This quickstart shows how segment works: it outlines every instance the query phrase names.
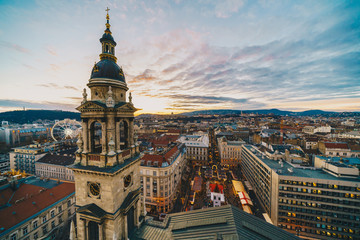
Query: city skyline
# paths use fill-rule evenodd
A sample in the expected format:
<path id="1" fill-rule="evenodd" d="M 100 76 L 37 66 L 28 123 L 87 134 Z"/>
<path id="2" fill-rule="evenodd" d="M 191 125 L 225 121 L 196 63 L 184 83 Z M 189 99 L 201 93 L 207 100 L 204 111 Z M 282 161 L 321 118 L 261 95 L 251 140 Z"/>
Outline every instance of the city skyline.
<path id="1" fill-rule="evenodd" d="M 144 109 L 138 113 L 166 113 L 210 109 L 236 109 L 240 110 L 274 108 L 297 111 L 316 109 L 336 111 L 360 111 L 359 56 L 360 39 L 359 16 L 360 4 L 351 2 L 301 1 L 265 1 L 251 2 L 234 0 L 218 2 L 204 1 L 157 1 L 153 3 L 145 1 L 83 1 L 79 2 L 39 1 L 0 1 L 0 47 L 2 54 L 0 61 L 0 111 L 20 109 L 24 107 L 34 109 L 57 109 L 74 111 L 81 101 L 82 88 L 88 81 L 94 62 L 98 62 L 101 51 L 99 40 L 105 28 L 105 7 L 109 7 L 111 29 L 117 45 L 115 54 L 124 71 L 127 83 L 132 93 L 134 106 Z"/>

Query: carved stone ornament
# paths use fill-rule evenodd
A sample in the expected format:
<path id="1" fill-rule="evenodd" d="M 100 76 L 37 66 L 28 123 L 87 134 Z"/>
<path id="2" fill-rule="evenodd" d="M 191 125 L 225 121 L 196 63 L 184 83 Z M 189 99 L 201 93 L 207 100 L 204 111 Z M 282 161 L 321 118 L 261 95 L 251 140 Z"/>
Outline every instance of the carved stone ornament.
<path id="1" fill-rule="evenodd" d="M 129 101 L 132 105 L 132 95 L 130 91 L 129 96 Z"/>
<path id="2" fill-rule="evenodd" d="M 83 97 L 82 104 L 86 103 L 87 101 L 87 95 L 85 87 L 83 90 L 83 95 L 82 93 Z"/>
<path id="3" fill-rule="evenodd" d="M 108 97 L 106 101 L 106 106 L 109 107 L 113 107 L 115 106 L 115 102 L 112 97 L 113 93 L 112 94 L 111 86 L 109 86 Z"/>
<path id="4" fill-rule="evenodd" d="M 81 131 L 78 136 L 78 139 L 77 144 L 78 148 L 77 152 L 80 153 L 83 151 L 83 143 Z"/>
<path id="5" fill-rule="evenodd" d="M 108 142 L 109 151 L 108 155 L 109 155 L 111 156 L 116 154 L 115 151 L 115 143 L 112 138 L 111 136 L 109 143 Z"/>

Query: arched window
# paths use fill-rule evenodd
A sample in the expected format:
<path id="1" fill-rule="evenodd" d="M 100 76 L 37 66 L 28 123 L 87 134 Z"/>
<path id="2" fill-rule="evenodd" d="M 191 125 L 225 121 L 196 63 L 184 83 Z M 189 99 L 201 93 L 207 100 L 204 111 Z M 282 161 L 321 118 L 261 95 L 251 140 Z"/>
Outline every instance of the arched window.
<path id="1" fill-rule="evenodd" d="M 125 149 L 128 148 L 128 133 L 129 129 L 128 125 L 126 121 L 121 121 L 120 124 L 120 142 L 122 143 L 121 145 L 121 149 Z"/>
<path id="2" fill-rule="evenodd" d="M 90 128 L 91 147 L 91 152 L 94 153 L 101 153 L 102 151 L 102 146 L 101 142 L 102 136 L 102 130 L 101 123 L 97 122 L 93 122 Z"/>
<path id="3" fill-rule="evenodd" d="M 106 54 L 109 50 L 109 47 L 110 46 L 106 45 Z"/>

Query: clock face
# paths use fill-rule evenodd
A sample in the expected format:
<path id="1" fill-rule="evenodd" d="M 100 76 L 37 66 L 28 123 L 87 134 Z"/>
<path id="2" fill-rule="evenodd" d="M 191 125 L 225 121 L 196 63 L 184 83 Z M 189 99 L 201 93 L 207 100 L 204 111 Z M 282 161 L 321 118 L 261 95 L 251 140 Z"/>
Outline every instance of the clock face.
<path id="1" fill-rule="evenodd" d="M 132 180 L 132 177 L 130 173 L 129 175 L 127 175 L 124 179 L 124 186 L 127 187 L 131 184 Z"/>
<path id="2" fill-rule="evenodd" d="M 89 186 L 89 190 L 91 194 L 91 195 L 95 196 L 99 196 L 100 192 L 100 184 L 98 183 L 90 183 Z"/>

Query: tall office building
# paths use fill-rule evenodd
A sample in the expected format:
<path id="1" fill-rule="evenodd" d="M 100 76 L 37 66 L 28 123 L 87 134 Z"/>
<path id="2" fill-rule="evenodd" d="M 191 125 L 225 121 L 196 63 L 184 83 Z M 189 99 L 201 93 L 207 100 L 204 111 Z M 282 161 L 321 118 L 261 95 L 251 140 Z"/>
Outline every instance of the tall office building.
<path id="1" fill-rule="evenodd" d="M 315 167 L 304 167 L 279 160 L 279 161 L 269 159 L 254 146 L 244 144 L 241 155 L 242 159 L 241 165 L 243 174 L 252 186 L 263 208 L 269 215 L 274 224 L 292 233 L 307 237 L 325 239 L 360 239 L 360 185 L 359 170 L 353 166 L 320 157 L 315 158 Z"/>

